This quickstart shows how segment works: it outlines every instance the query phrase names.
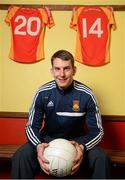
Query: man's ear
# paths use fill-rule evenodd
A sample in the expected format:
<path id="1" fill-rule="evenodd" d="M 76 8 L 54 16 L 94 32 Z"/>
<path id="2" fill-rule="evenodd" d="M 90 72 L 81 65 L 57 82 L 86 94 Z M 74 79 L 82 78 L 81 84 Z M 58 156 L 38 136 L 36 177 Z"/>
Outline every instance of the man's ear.
<path id="1" fill-rule="evenodd" d="M 73 72 L 74 70 L 73 75 L 75 75 L 76 74 L 77 68 L 78 67 L 74 66 L 74 68 Z"/>

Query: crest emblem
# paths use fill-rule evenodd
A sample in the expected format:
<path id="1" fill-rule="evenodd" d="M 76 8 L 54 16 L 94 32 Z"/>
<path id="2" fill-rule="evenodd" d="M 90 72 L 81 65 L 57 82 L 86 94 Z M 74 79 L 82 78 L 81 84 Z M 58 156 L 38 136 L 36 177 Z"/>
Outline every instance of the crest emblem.
<path id="1" fill-rule="evenodd" d="M 73 111 L 77 112 L 78 110 L 79 112 L 79 101 L 77 100 L 73 100 L 73 109 L 72 107 Z"/>

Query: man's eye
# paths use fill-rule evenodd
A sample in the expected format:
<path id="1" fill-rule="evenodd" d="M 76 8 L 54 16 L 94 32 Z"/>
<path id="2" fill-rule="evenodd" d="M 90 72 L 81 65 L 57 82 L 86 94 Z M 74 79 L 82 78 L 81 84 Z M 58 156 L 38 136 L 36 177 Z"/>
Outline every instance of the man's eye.
<path id="1" fill-rule="evenodd" d="M 59 68 L 55 68 L 56 71 L 59 71 Z"/>
<path id="2" fill-rule="evenodd" d="M 70 70 L 70 67 L 66 67 L 65 69 L 66 71 Z"/>

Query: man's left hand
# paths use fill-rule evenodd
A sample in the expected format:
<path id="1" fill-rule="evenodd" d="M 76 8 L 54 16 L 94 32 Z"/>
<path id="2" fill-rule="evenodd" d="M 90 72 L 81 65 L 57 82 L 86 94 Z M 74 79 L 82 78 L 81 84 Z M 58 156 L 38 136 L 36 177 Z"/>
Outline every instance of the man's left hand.
<path id="1" fill-rule="evenodd" d="M 74 145 L 76 149 L 76 156 L 73 162 L 73 165 L 71 175 L 73 175 L 76 171 L 77 173 L 77 171 L 79 168 L 82 162 L 84 153 L 84 146 L 80 144 L 79 144 L 75 141 L 70 141 L 70 143 Z"/>

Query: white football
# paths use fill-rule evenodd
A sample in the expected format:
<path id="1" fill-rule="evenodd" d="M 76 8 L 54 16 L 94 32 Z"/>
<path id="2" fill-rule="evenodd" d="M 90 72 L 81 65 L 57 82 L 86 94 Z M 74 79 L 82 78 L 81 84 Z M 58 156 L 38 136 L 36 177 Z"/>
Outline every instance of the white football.
<path id="1" fill-rule="evenodd" d="M 59 138 L 50 142 L 48 147 L 44 149 L 44 156 L 49 162 L 49 166 L 50 174 L 55 176 L 58 177 L 63 177 L 69 175 L 70 175 L 73 163 L 73 161 L 76 155 L 76 150 L 74 146 L 68 140 Z"/>

